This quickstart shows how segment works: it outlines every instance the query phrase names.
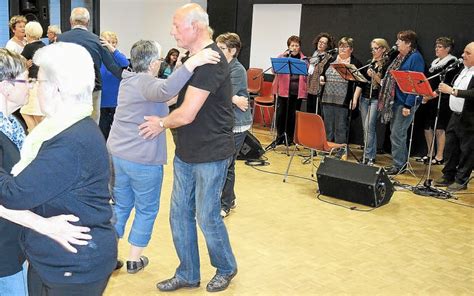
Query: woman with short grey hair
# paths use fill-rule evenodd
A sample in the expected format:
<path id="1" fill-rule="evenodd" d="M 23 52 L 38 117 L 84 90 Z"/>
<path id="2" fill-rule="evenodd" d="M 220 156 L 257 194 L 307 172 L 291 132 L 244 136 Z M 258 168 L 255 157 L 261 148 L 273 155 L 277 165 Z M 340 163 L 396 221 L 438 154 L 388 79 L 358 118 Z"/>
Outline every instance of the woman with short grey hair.
<path id="1" fill-rule="evenodd" d="M 135 208 L 135 215 L 128 239 L 131 245 L 127 262 L 127 273 L 136 273 L 144 268 L 148 263 L 148 258 L 142 254 L 151 237 L 154 222 L 158 213 L 163 175 L 163 165 L 167 163 L 166 134 L 162 133 L 153 139 L 143 139 L 138 132 L 139 125 L 143 123 L 145 117 L 154 116 L 165 117 L 169 112 L 166 102 L 175 96 L 193 75 L 193 70 L 198 66 L 208 63 L 218 63 L 220 54 L 210 49 L 206 49 L 191 57 L 165 80 L 156 78 L 161 65 L 161 47 L 157 42 L 148 40 L 140 40 L 133 45 L 130 53 L 133 72 L 125 70 L 119 89 L 118 104 L 107 145 L 112 158 L 114 170 L 113 195 L 115 202 L 114 207 L 116 219 L 115 228 L 120 238 L 124 235 L 125 226 L 133 208 Z"/>
<path id="2" fill-rule="evenodd" d="M 40 49 L 35 54 L 33 62 L 39 66 L 38 79 L 38 99 L 45 118 L 25 139 L 21 149 L 21 157 L 11 170 L 12 175 L 0 169 L 0 204 L 7 208 L 15 210 L 29 210 L 47 217 L 60 214 L 73 215 L 79 218 L 77 225 L 89 227 L 91 239 L 88 244 L 77 247 L 77 254 L 72 254 L 51 240 L 28 229 L 24 230 L 22 237 L 25 254 L 29 261 L 28 278 L 28 290 L 30 295 L 102 295 L 110 276 L 116 265 L 117 251 L 117 241 L 115 232 L 111 223 L 112 211 L 109 201 L 108 183 L 110 178 L 109 162 L 104 139 L 98 127 L 90 116 L 92 112 L 92 93 L 94 86 L 94 70 L 92 58 L 85 48 L 75 44 L 59 42 Z M 26 80 L 15 80 L 18 82 L 34 83 Z"/>

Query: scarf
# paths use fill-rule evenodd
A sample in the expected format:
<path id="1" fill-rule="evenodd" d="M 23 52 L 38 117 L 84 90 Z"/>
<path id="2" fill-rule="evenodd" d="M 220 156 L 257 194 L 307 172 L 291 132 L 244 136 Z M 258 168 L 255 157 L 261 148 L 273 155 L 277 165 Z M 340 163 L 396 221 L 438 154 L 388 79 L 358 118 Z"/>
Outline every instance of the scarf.
<path id="1" fill-rule="evenodd" d="M 53 116 L 47 117 L 41 121 L 24 140 L 23 146 L 20 152 L 20 160 L 12 169 L 11 173 L 16 176 L 28 166 L 36 157 L 43 143 L 57 135 L 79 121 L 91 115 L 93 107 L 89 104 L 79 104 L 64 104 Z"/>
<path id="2" fill-rule="evenodd" d="M 14 115 L 5 116 L 1 111 L 0 114 L 0 131 L 12 141 L 16 145 L 19 150 L 21 149 L 25 138 L 25 131 L 19 121 L 16 119 Z"/>
<path id="3" fill-rule="evenodd" d="M 455 60 L 457 58 L 450 54 L 447 55 L 447 56 L 441 59 L 440 58 L 436 58 L 431 64 L 429 70 L 430 73 L 433 73 L 445 67 L 451 60 Z"/>
<path id="4" fill-rule="evenodd" d="M 405 56 L 398 55 L 392 62 L 389 66 L 387 70 L 386 74 L 381 84 L 378 101 L 378 111 L 380 111 L 381 122 L 385 124 L 389 122 L 393 116 L 393 112 L 392 108 L 394 101 L 395 97 L 396 81 L 390 73 L 391 70 L 398 70 L 403 63 L 415 50 L 413 49 Z"/>

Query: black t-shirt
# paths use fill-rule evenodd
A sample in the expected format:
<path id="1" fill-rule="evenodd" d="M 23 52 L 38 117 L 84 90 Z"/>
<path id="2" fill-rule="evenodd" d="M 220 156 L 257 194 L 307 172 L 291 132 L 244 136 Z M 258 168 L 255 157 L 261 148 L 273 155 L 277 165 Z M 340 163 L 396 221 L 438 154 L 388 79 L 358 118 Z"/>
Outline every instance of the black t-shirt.
<path id="1" fill-rule="evenodd" d="M 176 154 L 182 161 L 190 163 L 199 163 L 216 161 L 225 159 L 233 155 L 235 150 L 234 145 L 233 130 L 234 118 L 231 96 L 232 96 L 232 87 L 230 79 L 230 72 L 229 67 L 224 55 L 214 42 L 207 47 L 219 52 L 221 56 L 220 62 L 216 64 L 207 64 L 196 68 L 192 77 L 180 91 L 177 102 L 178 108 L 183 102 L 188 86 L 192 86 L 210 92 L 210 94 L 197 114 L 193 122 L 187 125 L 177 128 Z"/>
<path id="2" fill-rule="evenodd" d="M 21 54 L 28 60 L 32 59 L 36 51 L 41 48 L 45 46 L 47 46 L 41 41 L 36 41 L 31 43 L 30 43 L 25 46 Z M 28 77 L 31 78 L 37 78 L 37 75 L 39 67 L 37 65 L 33 64 L 30 68 Z"/>

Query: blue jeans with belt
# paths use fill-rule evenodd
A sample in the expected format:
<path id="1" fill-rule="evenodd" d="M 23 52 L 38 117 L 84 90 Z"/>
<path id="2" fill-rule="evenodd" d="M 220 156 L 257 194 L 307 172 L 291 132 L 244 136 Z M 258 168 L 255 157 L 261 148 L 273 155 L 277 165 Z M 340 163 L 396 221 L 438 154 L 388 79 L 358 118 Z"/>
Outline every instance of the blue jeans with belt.
<path id="1" fill-rule="evenodd" d="M 195 283 L 200 281 L 200 265 L 197 236 L 196 220 L 202 231 L 206 242 L 211 263 L 217 269 L 217 273 L 223 275 L 230 275 L 238 268 L 232 251 L 226 227 L 220 215 L 221 207 L 221 193 L 225 182 L 227 169 L 232 157 L 222 160 L 204 163 L 188 163 L 175 156 L 174 161 L 174 180 L 171 200 L 170 221 L 174 245 L 180 261 L 175 276 L 189 283 Z"/>

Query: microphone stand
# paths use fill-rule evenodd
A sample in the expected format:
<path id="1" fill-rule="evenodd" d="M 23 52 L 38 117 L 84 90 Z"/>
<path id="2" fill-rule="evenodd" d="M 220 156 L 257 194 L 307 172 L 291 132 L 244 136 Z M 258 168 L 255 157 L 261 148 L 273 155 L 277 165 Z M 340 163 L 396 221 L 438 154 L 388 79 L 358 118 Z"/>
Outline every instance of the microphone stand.
<path id="1" fill-rule="evenodd" d="M 432 141 L 430 145 L 430 149 L 431 153 L 430 153 L 428 169 L 427 176 L 423 184 L 413 188 L 413 192 L 418 195 L 425 196 L 431 196 L 438 197 L 442 196 L 446 198 L 452 197 L 451 193 L 445 190 L 440 189 L 432 186 L 431 172 L 433 153 L 432 153 L 434 148 L 436 137 L 436 131 L 440 110 L 440 105 L 442 97 L 442 93 L 440 91 L 438 94 L 437 110 L 433 130 L 433 137 Z M 439 76 L 441 83 L 444 83 L 446 73 L 454 69 L 455 68 L 448 68 L 444 70 L 439 73 L 428 78 L 425 80 L 428 81 Z"/>
<path id="2" fill-rule="evenodd" d="M 369 102 L 368 106 L 367 115 L 365 119 L 363 124 L 365 124 L 364 146 L 363 154 L 363 158 L 362 160 L 363 164 L 366 164 L 366 151 L 368 143 L 369 126 L 371 113 L 371 104 L 373 88 L 373 85 L 374 79 L 372 75 L 370 83 L 369 98 Z M 372 65 L 372 63 L 369 64 Z"/>

